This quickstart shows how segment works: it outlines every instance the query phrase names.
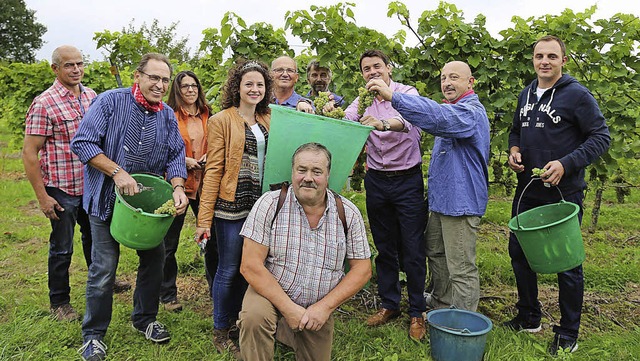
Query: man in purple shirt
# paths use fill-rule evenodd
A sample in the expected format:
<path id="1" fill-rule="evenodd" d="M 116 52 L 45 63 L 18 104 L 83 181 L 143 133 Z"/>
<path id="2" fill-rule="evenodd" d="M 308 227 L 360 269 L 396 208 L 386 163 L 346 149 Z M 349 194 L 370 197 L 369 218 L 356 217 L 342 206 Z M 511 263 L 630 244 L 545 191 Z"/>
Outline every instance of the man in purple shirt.
<path id="1" fill-rule="evenodd" d="M 425 337 L 425 326 L 423 314 L 426 310 L 426 303 L 423 295 L 426 270 L 426 251 L 423 233 L 426 221 L 426 205 L 424 201 L 424 188 L 421 168 L 422 154 L 420 147 L 421 131 L 407 122 L 402 132 L 388 132 L 388 119 L 402 118 L 389 102 L 377 96 L 373 103 L 361 114 L 357 113 L 359 98 L 349 105 L 345 112 L 347 119 L 356 121 L 367 115 L 380 119 L 387 125 L 382 131 L 373 130 L 366 143 L 368 170 L 364 180 L 367 193 L 366 202 L 368 217 L 371 231 L 378 254 L 375 261 L 378 281 L 378 292 L 382 302 L 380 310 L 366 320 L 369 326 L 381 325 L 400 315 L 401 286 L 399 281 L 400 261 L 407 278 L 407 291 L 409 299 L 409 307 L 408 312 L 411 319 L 409 331 L 409 337 L 420 342 Z M 418 95 L 417 89 L 390 80 L 392 69 L 389 58 L 379 50 L 368 50 L 360 57 L 360 66 L 364 80 L 380 79 L 396 92 Z"/>

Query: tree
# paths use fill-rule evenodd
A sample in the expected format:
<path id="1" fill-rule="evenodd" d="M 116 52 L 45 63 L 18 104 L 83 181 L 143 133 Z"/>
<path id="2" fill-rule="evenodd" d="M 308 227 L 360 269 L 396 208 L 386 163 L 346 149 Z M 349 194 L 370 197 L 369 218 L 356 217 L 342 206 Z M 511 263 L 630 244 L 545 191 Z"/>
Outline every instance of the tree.
<path id="1" fill-rule="evenodd" d="M 181 63 L 189 61 L 189 50 L 186 46 L 187 38 L 177 36 L 176 32 L 177 22 L 167 27 L 160 27 L 156 19 L 149 27 L 145 22 L 138 30 L 133 26 L 133 18 L 127 29 L 123 28 L 121 32 L 116 31 L 112 32 L 108 30 L 94 33 L 93 40 L 97 42 L 97 49 L 103 49 L 107 51 L 106 57 L 112 65 L 116 65 L 120 67 L 127 66 L 131 68 L 135 68 L 143 55 L 149 52 L 158 52 L 166 55 L 171 59 Z"/>
<path id="2" fill-rule="evenodd" d="M 8 62 L 22 62 L 29 63 L 35 61 L 35 52 L 42 47 L 43 43 L 42 37 L 47 29 L 44 25 L 35 21 L 35 11 L 27 8 L 24 0 L 4 0 L 0 2 L 0 60 L 4 60 Z"/>

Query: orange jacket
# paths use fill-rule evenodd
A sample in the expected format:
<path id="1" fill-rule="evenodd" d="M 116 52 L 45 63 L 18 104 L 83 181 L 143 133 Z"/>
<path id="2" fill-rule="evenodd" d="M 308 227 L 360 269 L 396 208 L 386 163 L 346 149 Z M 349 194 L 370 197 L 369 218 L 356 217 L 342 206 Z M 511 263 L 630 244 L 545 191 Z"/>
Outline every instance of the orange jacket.
<path id="1" fill-rule="evenodd" d="M 204 173 L 203 185 L 200 200 L 197 222 L 198 227 L 210 228 L 214 214 L 214 207 L 218 198 L 231 202 L 235 201 L 235 195 L 245 144 L 245 121 L 237 112 L 235 106 L 224 110 L 212 116 L 208 123 L 208 140 L 207 161 Z M 270 114 L 262 116 L 257 115 L 257 122 L 263 125 L 268 131 L 270 124 Z"/>
<path id="2" fill-rule="evenodd" d="M 181 108 L 175 111 L 175 115 L 178 122 L 178 128 L 185 145 L 185 153 L 187 157 L 192 157 L 194 153 L 192 142 L 187 129 L 187 125 L 189 114 L 183 109 Z M 202 179 L 202 170 L 193 169 L 191 170 L 187 170 L 187 179 L 185 182 L 185 192 L 189 199 L 195 199 L 197 193 L 200 187 Z M 199 153 L 206 154 L 207 150 L 207 121 L 209 117 L 209 112 L 206 110 L 200 113 L 200 117 L 202 120 L 202 124 L 204 136 L 202 143 L 202 148 Z"/>

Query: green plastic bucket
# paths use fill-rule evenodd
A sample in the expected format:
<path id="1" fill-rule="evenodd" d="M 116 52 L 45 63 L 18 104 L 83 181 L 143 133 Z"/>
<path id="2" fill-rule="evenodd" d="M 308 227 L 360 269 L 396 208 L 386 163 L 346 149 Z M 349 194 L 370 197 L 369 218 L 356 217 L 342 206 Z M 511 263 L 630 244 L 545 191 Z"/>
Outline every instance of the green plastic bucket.
<path id="1" fill-rule="evenodd" d="M 577 204 L 567 202 L 563 199 L 558 203 L 540 206 L 516 215 L 508 223 L 510 230 L 515 233 L 518 241 L 532 270 L 537 273 L 550 274 L 562 272 L 575 268 L 585 261 L 585 253 L 578 215 L 580 209 Z M 522 194 L 517 204 L 518 210 Z M 526 190 L 526 186 L 522 193 Z"/>
<path id="2" fill-rule="evenodd" d="M 157 176 L 144 174 L 133 174 L 132 177 L 139 183 L 146 187 L 153 187 L 153 190 L 143 191 L 132 196 L 121 195 L 116 187 L 116 198 L 110 228 L 110 232 L 113 238 L 121 244 L 127 247 L 138 250 L 145 250 L 157 247 L 162 242 L 175 217 L 165 214 L 153 214 L 155 210 L 173 197 L 173 187 L 163 179 Z"/>
<path id="3" fill-rule="evenodd" d="M 493 325 L 490 319 L 480 313 L 452 308 L 448 309 L 440 309 L 431 311 L 427 313 L 427 321 L 429 325 L 429 335 L 432 358 L 437 361 L 478 361 L 482 360 L 486 344 L 487 334 L 491 330 Z"/>
<path id="4" fill-rule="evenodd" d="M 265 165 L 262 192 L 269 191 L 269 185 L 291 180 L 291 158 L 294 152 L 300 145 L 310 142 L 317 142 L 327 147 L 332 154 L 332 163 L 329 182 L 329 187 L 336 192 L 341 192 L 357 158 L 361 151 L 373 127 L 365 126 L 353 121 L 335 119 L 297 111 L 293 109 L 271 104 L 271 121 Z"/>

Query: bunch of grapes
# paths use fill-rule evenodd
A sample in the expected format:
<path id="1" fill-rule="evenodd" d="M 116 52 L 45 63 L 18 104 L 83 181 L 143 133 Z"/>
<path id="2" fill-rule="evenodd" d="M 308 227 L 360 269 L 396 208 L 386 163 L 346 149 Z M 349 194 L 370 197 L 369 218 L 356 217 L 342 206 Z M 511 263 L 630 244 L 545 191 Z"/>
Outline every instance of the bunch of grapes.
<path id="1" fill-rule="evenodd" d="M 317 97 L 314 100 L 314 105 L 316 109 L 317 114 L 332 118 L 339 119 L 344 118 L 345 114 L 343 109 L 339 107 L 335 107 L 332 111 L 326 112 L 323 111 L 324 106 L 330 101 L 329 96 L 332 93 L 328 92 L 319 92 Z"/>
<path id="2" fill-rule="evenodd" d="M 173 216 L 175 216 L 177 212 L 176 209 L 174 202 L 171 198 L 163 204 L 154 211 L 154 214 L 167 214 Z"/>
<path id="3" fill-rule="evenodd" d="M 318 94 L 315 98 L 314 101 L 314 105 L 318 114 L 322 114 L 324 106 L 330 101 L 329 96 L 332 93 L 328 92 L 318 92 Z"/>
<path id="4" fill-rule="evenodd" d="M 345 113 L 343 109 L 340 107 L 336 107 L 338 108 L 334 108 L 332 111 L 326 112 L 323 113 L 324 116 L 336 119 L 342 119 L 345 117 Z"/>
<path id="5" fill-rule="evenodd" d="M 532 177 L 541 177 L 541 176 L 545 171 L 545 169 L 535 168 L 533 168 L 532 171 Z"/>
<path id="6" fill-rule="evenodd" d="M 359 97 L 359 101 L 358 108 L 357 112 L 359 116 L 362 116 L 367 108 L 373 104 L 374 99 L 377 94 L 377 92 L 371 92 L 366 89 L 367 88 L 361 87 L 358 90 Z"/>

